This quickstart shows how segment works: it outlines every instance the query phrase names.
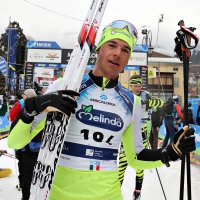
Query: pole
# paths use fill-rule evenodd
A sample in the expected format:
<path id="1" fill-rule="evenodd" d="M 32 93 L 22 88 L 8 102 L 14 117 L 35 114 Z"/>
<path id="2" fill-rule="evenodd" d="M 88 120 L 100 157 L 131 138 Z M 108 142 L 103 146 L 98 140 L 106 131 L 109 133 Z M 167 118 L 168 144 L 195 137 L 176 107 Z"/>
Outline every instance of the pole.
<path id="1" fill-rule="evenodd" d="M 9 66 L 9 62 L 10 48 L 10 29 L 11 21 L 11 17 L 9 17 L 9 24 L 8 28 L 9 28 L 8 34 L 8 38 L 7 51 L 7 61 L 6 76 L 6 90 L 8 90 L 8 78 Z"/>
<path id="2" fill-rule="evenodd" d="M 160 62 L 158 62 L 158 98 L 160 98 Z"/>
<path id="3" fill-rule="evenodd" d="M 158 28 L 157 35 L 156 44 L 155 51 L 157 51 L 157 47 L 158 39 L 159 31 L 159 27 L 160 19 L 158 23 Z"/>

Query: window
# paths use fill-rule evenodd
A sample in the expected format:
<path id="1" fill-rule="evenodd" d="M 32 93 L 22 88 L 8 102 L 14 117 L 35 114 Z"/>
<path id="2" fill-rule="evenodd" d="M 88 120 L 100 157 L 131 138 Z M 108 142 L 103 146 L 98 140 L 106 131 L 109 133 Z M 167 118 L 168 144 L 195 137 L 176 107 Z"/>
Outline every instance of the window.
<path id="1" fill-rule="evenodd" d="M 165 102 L 169 99 L 168 98 L 173 96 L 173 93 L 172 92 L 160 91 L 159 95 L 158 92 L 151 92 L 151 94 L 152 96 L 160 98 Z"/>
<path id="2" fill-rule="evenodd" d="M 173 68 L 173 71 L 178 71 L 178 68 Z"/>
<path id="3" fill-rule="evenodd" d="M 179 88 L 179 78 L 174 78 L 174 87 Z"/>
<path id="4" fill-rule="evenodd" d="M 157 77 L 155 78 L 148 79 L 149 83 L 148 81 L 148 84 L 153 85 L 158 85 L 160 83 L 162 85 L 172 85 L 173 83 L 173 74 L 159 73 L 161 74 L 157 73 Z"/>

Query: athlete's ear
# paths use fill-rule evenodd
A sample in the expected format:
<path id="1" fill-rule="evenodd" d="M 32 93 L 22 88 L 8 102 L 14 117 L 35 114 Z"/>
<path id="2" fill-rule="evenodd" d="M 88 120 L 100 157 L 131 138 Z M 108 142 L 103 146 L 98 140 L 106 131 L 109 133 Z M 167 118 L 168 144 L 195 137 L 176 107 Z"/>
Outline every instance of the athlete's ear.
<path id="1" fill-rule="evenodd" d="M 96 54 L 98 55 L 99 54 L 99 50 L 100 49 L 96 50 Z"/>

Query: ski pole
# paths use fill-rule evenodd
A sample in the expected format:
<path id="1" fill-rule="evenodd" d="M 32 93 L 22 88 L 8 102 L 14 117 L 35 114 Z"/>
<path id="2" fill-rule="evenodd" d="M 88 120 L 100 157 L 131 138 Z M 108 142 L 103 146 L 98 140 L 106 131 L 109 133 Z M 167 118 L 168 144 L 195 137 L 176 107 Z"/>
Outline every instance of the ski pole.
<path id="1" fill-rule="evenodd" d="M 0 154 L 11 158 L 15 158 L 14 155 L 7 153 L 7 151 L 5 150 L 0 150 Z"/>
<path id="2" fill-rule="evenodd" d="M 165 200 L 167 200 L 165 192 L 162 184 L 161 179 L 159 175 L 158 169 L 156 168 L 155 167 L 157 174 L 161 187 Z M 148 138 L 147 140 L 147 134 L 144 133 L 146 137 L 147 141 L 147 146 L 149 149 L 153 149 L 151 147 L 151 143 L 150 145 Z"/>
<path id="3" fill-rule="evenodd" d="M 189 65 L 190 49 L 194 49 L 197 46 L 199 39 L 193 32 L 196 28 L 193 27 L 185 28 L 185 25 L 183 20 L 180 20 L 178 24 L 180 26 L 180 30 L 176 32 L 181 44 L 181 48 L 183 57 L 183 65 L 184 85 L 184 125 L 188 125 L 189 127 L 188 120 L 188 87 L 189 69 Z M 188 153 L 183 153 L 182 156 L 181 170 L 180 185 L 180 200 L 183 200 L 184 194 L 184 179 L 185 173 L 185 158 L 186 156 L 187 168 L 187 184 L 188 196 L 188 200 L 191 200 L 191 179 L 190 160 L 190 154 Z M 191 46 L 191 36 L 195 41 L 195 45 L 193 46 Z"/>
<path id="4" fill-rule="evenodd" d="M 162 190 L 165 200 L 167 200 L 165 192 L 160 178 L 157 167 L 156 169 L 157 175 L 161 186 Z"/>

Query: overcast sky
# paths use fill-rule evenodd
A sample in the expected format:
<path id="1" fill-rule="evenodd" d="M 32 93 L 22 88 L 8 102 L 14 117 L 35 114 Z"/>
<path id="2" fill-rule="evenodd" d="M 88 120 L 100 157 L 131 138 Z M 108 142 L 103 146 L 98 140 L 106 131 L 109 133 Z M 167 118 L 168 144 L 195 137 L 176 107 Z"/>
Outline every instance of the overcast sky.
<path id="1" fill-rule="evenodd" d="M 63 48 L 73 47 L 89 7 L 92 1 L 90 0 L 20 0 L 1 0 L 0 5 L 0 34 L 5 32 L 5 28 L 9 25 L 9 17 L 11 17 L 11 21 L 18 21 L 25 35 L 39 41 L 55 41 Z M 186 27 L 192 26 L 198 29 L 194 32 L 200 37 L 200 0 L 194 0 L 190 1 L 186 0 L 142 0 L 138 1 L 134 0 L 109 0 L 96 41 L 98 41 L 101 32 L 104 26 L 115 20 L 121 19 L 130 21 L 138 29 L 139 35 L 138 44 L 141 44 L 143 36 L 140 32 L 142 26 L 146 25 L 150 26 L 152 33 L 152 44 L 155 48 L 158 29 L 158 21 L 161 14 L 164 14 L 164 19 L 162 23 L 159 23 L 159 30 L 157 47 L 157 51 L 163 53 L 170 55 L 175 55 L 173 50 L 175 45 L 174 40 L 176 32 L 179 28 L 177 24 L 179 20 L 184 19 Z"/>

